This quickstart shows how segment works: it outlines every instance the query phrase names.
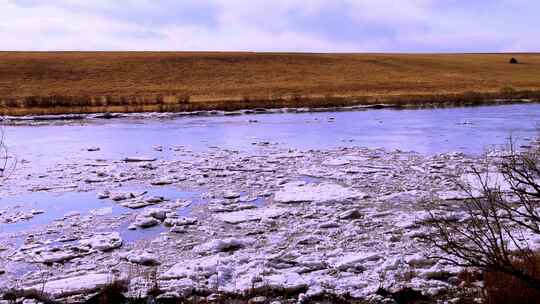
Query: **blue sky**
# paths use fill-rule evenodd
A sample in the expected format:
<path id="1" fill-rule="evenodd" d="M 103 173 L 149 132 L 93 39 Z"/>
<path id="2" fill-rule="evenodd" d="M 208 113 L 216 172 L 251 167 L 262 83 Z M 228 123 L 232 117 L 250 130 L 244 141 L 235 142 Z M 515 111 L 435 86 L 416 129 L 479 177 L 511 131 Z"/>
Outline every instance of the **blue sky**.
<path id="1" fill-rule="evenodd" d="M 540 51 L 540 1 L 534 0 L 315 0 L 88 0 L 0 0 L 0 50 L 163 50 L 194 51 L 209 50 L 232 51 L 238 50 L 251 51 L 361 52 L 487 52 L 510 51 Z"/>

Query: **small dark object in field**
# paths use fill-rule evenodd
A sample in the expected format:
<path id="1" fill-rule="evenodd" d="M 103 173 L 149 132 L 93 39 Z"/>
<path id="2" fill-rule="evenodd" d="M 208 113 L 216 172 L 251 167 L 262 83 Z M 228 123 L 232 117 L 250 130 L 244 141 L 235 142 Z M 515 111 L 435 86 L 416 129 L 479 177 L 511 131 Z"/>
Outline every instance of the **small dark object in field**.
<path id="1" fill-rule="evenodd" d="M 519 63 L 517 59 L 515 58 L 511 58 L 509 62 L 511 64 L 518 64 Z"/>

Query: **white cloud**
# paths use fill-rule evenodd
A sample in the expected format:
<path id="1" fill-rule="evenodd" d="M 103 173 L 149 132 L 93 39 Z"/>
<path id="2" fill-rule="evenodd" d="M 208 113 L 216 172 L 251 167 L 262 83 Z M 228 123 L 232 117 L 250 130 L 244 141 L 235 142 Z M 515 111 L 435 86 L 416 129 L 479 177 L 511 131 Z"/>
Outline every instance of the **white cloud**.
<path id="1" fill-rule="evenodd" d="M 96 0 L 92 1 L 72 0 L 0 0 L 0 7 L 3 17 L 0 21 L 0 49 L 5 50 L 243 50 L 266 51 L 464 51 L 540 51 L 540 43 L 532 38 L 539 35 L 540 22 L 533 12 L 540 10 L 540 5 L 533 1 L 517 0 L 481 0 L 474 2 L 462 0 L 441 1 L 431 0 L 380 0 L 376 1 L 362 0 L 185 0 Z"/>

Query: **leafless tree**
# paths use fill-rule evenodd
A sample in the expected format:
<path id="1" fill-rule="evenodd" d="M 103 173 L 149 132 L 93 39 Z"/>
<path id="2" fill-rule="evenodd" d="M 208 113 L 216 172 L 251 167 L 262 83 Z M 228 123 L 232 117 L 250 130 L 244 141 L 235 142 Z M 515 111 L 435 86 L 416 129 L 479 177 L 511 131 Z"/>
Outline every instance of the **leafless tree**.
<path id="1" fill-rule="evenodd" d="M 540 278 L 539 255 L 535 250 L 532 241 L 540 239 L 540 168 L 540 147 L 533 147 L 526 151 L 518 152 L 511 143 L 509 150 L 497 165 L 502 178 L 503 187 L 490 181 L 489 173 L 483 173 L 473 169 L 478 182 L 476 190 L 469 185 L 461 185 L 462 190 L 466 192 L 468 198 L 459 203 L 459 208 L 468 215 L 460 219 L 454 217 L 442 216 L 430 211 L 431 216 L 427 224 L 435 230 L 424 239 L 444 253 L 435 257 L 457 266 L 477 268 L 484 271 L 503 273 L 517 278 L 532 288 L 540 290 Z"/>
<path id="2" fill-rule="evenodd" d="M 12 174 L 16 166 L 17 162 L 16 158 L 11 154 L 5 142 L 5 138 L 6 134 L 3 128 L 0 127 L 0 184 Z"/>

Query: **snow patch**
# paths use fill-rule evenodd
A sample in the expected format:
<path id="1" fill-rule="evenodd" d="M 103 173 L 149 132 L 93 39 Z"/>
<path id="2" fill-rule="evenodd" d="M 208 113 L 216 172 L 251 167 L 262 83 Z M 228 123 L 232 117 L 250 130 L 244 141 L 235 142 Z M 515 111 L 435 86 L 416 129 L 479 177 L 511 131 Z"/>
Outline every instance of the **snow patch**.
<path id="1" fill-rule="evenodd" d="M 282 189 L 275 194 L 274 201 L 281 203 L 317 202 L 321 203 L 334 201 L 335 202 L 340 202 L 352 199 L 359 199 L 367 197 L 367 194 L 336 184 L 327 183 L 317 184 L 308 184 L 302 185 L 302 183 L 293 183 L 284 184 Z"/>

